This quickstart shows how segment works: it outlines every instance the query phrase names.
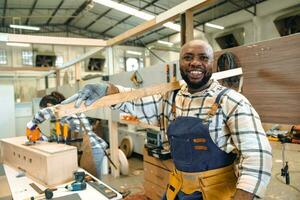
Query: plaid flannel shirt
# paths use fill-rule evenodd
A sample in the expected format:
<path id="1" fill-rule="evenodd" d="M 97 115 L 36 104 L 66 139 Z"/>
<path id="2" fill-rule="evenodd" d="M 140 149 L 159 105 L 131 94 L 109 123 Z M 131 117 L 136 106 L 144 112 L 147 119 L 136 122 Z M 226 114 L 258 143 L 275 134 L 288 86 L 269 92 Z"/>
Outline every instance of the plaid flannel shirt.
<path id="1" fill-rule="evenodd" d="M 108 145 L 107 144 L 104 140 L 96 135 L 92 130 L 92 128 L 88 120 L 84 114 L 80 113 L 81 114 L 63 117 L 60 121 L 61 124 L 67 123 L 69 126 L 71 131 L 83 132 L 87 132 L 90 141 L 91 147 L 92 148 L 97 148 L 106 149 Z M 49 107 L 50 108 L 45 108 L 38 111 L 35 115 L 33 119 L 27 124 L 27 128 L 32 129 L 32 128 L 48 119 L 52 120 L 56 120 L 56 118 L 54 114 L 53 109 Z M 85 129 L 82 127 L 84 125 Z"/>
<path id="2" fill-rule="evenodd" d="M 222 98 L 221 103 L 221 108 L 219 108 L 214 116 L 208 119 L 210 136 L 216 145 L 222 150 L 228 153 L 233 151 L 238 154 L 236 172 L 238 176 L 237 188 L 247 191 L 254 194 L 259 197 L 263 197 L 271 176 L 272 158 L 271 148 L 262 125 L 258 114 L 245 97 L 239 93 L 233 90 L 229 90 Z M 132 101 L 122 103 L 113 107 L 115 108 L 138 117 L 143 122 L 155 125 L 160 126 L 161 130 L 165 131 L 170 121 L 175 119 L 171 111 L 174 92 L 170 92 L 165 95 L 157 95 L 146 97 Z M 203 120 L 207 118 L 207 114 L 215 100 L 217 96 L 225 87 L 221 86 L 217 81 L 213 81 L 209 87 L 203 91 L 192 94 L 189 93 L 185 84 L 178 92 L 175 99 L 176 111 L 176 116 L 191 116 L 199 118 Z M 117 86 L 120 92 L 129 91 L 133 89 Z"/>

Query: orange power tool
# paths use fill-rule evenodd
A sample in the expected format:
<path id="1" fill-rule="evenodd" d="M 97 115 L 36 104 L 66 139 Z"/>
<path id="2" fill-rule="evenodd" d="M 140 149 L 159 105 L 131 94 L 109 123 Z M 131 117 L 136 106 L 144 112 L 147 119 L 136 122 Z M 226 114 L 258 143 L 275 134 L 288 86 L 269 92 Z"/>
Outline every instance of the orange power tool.
<path id="1" fill-rule="evenodd" d="M 31 130 L 28 128 L 26 128 L 26 134 L 27 138 L 29 141 L 29 143 L 34 143 L 40 139 L 41 137 L 41 132 L 39 128 L 37 126 L 35 129 Z"/>

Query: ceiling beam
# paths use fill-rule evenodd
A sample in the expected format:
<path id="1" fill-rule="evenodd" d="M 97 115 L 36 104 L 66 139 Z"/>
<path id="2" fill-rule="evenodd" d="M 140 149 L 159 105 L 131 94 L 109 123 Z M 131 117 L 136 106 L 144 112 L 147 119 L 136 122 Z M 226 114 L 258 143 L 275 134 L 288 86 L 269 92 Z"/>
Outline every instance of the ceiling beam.
<path id="1" fill-rule="evenodd" d="M 61 0 L 61 1 L 57 7 L 56 8 L 51 15 L 51 16 L 46 23 L 46 25 L 50 25 L 49 24 L 51 21 L 53 17 L 54 16 L 55 16 L 57 12 L 60 8 L 64 2 L 64 0 Z"/>
<path id="2" fill-rule="evenodd" d="M 3 27 L 5 23 L 5 19 L 7 7 L 7 0 L 5 0 L 4 3 L 3 14 L 2 25 Z"/>
<path id="3" fill-rule="evenodd" d="M 28 15 L 29 16 L 31 16 L 33 12 L 33 11 L 35 8 L 38 0 L 35 0 L 32 6 Z M 27 18 L 25 24 L 26 25 L 28 25 L 30 18 Z"/>
<path id="4" fill-rule="evenodd" d="M 109 27 L 100 33 L 103 34 L 104 34 L 118 25 L 124 22 L 128 19 L 132 17 L 132 15 L 130 15 L 126 17 L 119 21 L 113 25 Z M 139 10 L 143 10 L 148 7 L 152 5 L 152 3 L 154 3 L 158 1 L 159 0 L 153 0 L 144 6 L 140 8 L 139 9 Z"/>
<path id="5" fill-rule="evenodd" d="M 47 71 L 45 72 L 49 71 L 54 70 L 54 68 L 48 67 L 0 67 L 0 72 L 17 71 Z"/>
<path id="6" fill-rule="evenodd" d="M 85 0 L 83 4 L 81 4 L 81 5 L 79 8 L 78 7 L 69 19 L 67 19 L 67 21 L 63 24 L 68 25 L 74 20 L 75 16 L 76 17 L 90 4 L 92 3 L 92 0 L 86 0 L 86 2 Z"/>
<path id="7" fill-rule="evenodd" d="M 5 34 L 1 33 L 0 36 L 0 41 L 5 42 L 27 43 L 36 44 L 43 44 L 62 45 L 87 46 L 102 47 L 107 45 L 105 40 L 97 39 L 81 38 L 61 37 L 40 36 L 33 35 L 13 34 Z"/>
<path id="8" fill-rule="evenodd" d="M 114 9 L 110 8 L 109 9 L 100 15 L 94 20 L 86 26 L 85 25 L 84 29 L 87 29 L 99 20 L 107 14 L 112 10 Z M 125 0 L 121 0 L 117 2 L 119 2 L 119 3 L 124 1 Z"/>

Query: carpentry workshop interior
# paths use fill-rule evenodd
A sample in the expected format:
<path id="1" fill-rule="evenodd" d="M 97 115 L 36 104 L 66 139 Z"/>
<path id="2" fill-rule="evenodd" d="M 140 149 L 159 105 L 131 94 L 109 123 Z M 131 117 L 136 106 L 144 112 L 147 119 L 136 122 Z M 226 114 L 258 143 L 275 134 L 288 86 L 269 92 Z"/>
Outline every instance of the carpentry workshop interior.
<path id="1" fill-rule="evenodd" d="M 61 200 L 161 200 L 187 200 L 248 200 L 253 199 L 276 200 L 300 200 L 300 0 L 25 0 L 0 0 L 0 126 L 2 130 L 0 136 L 0 200 L 48 199 Z"/>

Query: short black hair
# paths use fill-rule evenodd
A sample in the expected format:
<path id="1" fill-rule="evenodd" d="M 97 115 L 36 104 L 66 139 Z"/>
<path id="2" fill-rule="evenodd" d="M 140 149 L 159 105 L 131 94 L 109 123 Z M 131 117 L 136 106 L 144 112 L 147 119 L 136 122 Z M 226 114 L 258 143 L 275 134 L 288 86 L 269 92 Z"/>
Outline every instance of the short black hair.
<path id="1" fill-rule="evenodd" d="M 49 95 L 47 95 L 42 98 L 39 104 L 40 108 L 46 108 L 49 103 L 53 105 L 55 105 L 60 104 L 63 100 L 64 102 L 65 98 L 61 93 L 57 92 L 53 92 Z"/>

